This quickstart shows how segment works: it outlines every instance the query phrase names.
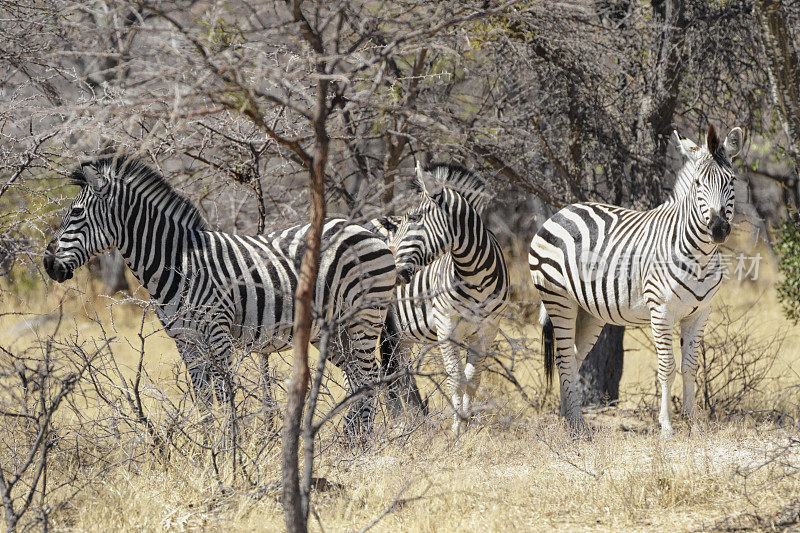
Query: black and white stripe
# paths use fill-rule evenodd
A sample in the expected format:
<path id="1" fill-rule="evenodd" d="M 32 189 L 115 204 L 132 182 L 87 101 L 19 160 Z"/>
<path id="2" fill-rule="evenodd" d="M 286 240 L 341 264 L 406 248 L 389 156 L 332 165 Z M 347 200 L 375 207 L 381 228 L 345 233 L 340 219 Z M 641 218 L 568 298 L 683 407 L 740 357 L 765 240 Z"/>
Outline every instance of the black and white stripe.
<path id="1" fill-rule="evenodd" d="M 49 245 L 44 265 L 52 278 L 62 282 L 91 257 L 115 246 L 142 285 L 148 290 L 168 334 L 174 338 L 185 362 L 198 398 L 205 403 L 211 402 L 213 389 L 222 403 L 232 398 L 228 375 L 233 350 L 267 353 L 289 347 L 292 341 L 294 301 L 308 224 L 260 236 L 240 236 L 210 230 L 197 208 L 175 192 L 163 178 L 148 167 L 131 159 L 109 157 L 82 164 L 71 176 L 81 189 Z M 394 259 L 385 242 L 371 231 L 341 219 L 327 220 L 323 230 L 319 273 L 314 296 L 312 340 L 318 341 L 322 327 L 333 329 L 331 360 L 345 372 L 347 387 L 352 391 L 377 382 L 378 364 L 375 355 L 377 341 L 396 282 Z M 370 429 L 374 414 L 374 395 L 369 393 L 357 401 L 347 418 L 347 427 L 357 431 Z"/>
<path id="2" fill-rule="evenodd" d="M 454 431 L 459 432 L 467 419 L 479 384 L 485 357 L 496 335 L 501 315 L 507 304 L 509 292 L 508 270 L 502 251 L 493 234 L 485 227 L 479 213 L 488 201 L 483 180 L 471 172 L 453 165 L 435 165 L 425 169 L 417 167 L 417 178 L 421 199 L 417 208 L 407 215 L 392 219 L 382 219 L 383 232 L 395 253 L 399 273 L 409 274 L 409 281 L 396 288 L 396 301 L 387 320 L 387 338 L 398 332 L 400 337 L 397 353 L 408 353 L 412 344 L 438 345 L 448 377 L 447 387 L 454 409 Z M 382 344 L 383 371 L 390 374 L 397 370 L 398 357 L 392 356 L 393 349 L 385 340 Z M 408 380 L 405 386 L 413 398 L 418 398 L 415 387 Z M 467 348 L 466 365 L 462 368 L 461 348 Z"/>
<path id="3" fill-rule="evenodd" d="M 672 197 L 659 207 L 643 213 L 615 206 L 592 203 L 573 204 L 561 210 L 544 223 L 531 242 L 529 261 L 532 279 L 542 298 L 546 365 L 550 376 L 554 363 L 558 366 L 561 392 L 561 412 L 576 430 L 584 431 L 585 425 L 580 409 L 579 366 L 595 342 L 604 324 L 651 326 L 658 353 L 658 379 L 663 393 L 659 419 L 664 435 L 672 434 L 669 412 L 670 391 L 675 375 L 675 364 L 672 349 L 672 330 L 675 325 L 681 325 L 682 367 L 685 415 L 692 416 L 694 408 L 698 346 L 709 314 L 711 299 L 719 288 L 723 276 L 718 245 L 728 237 L 734 212 L 734 171 L 730 159 L 740 152 L 744 132 L 735 127 L 722 144 L 711 126 L 701 147 L 675 133 L 680 149 L 687 159 Z"/>

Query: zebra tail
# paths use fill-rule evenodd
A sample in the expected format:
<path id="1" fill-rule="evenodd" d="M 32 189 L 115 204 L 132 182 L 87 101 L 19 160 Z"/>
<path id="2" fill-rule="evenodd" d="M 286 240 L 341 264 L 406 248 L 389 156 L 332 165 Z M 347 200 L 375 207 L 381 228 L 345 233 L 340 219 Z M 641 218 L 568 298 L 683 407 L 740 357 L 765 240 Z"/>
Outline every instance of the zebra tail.
<path id="1" fill-rule="evenodd" d="M 395 319 L 394 314 L 393 307 L 390 306 L 382 329 L 380 347 L 379 347 L 381 359 L 380 363 L 382 376 L 387 376 L 395 373 L 400 370 L 399 359 L 398 354 L 395 353 L 398 345 L 400 332 Z"/>
<path id="2" fill-rule="evenodd" d="M 542 327 L 542 343 L 544 358 L 544 365 L 546 380 L 547 390 L 551 390 L 553 380 L 555 367 L 555 342 L 554 327 L 552 322 L 543 304 L 540 313 L 540 323 Z"/>

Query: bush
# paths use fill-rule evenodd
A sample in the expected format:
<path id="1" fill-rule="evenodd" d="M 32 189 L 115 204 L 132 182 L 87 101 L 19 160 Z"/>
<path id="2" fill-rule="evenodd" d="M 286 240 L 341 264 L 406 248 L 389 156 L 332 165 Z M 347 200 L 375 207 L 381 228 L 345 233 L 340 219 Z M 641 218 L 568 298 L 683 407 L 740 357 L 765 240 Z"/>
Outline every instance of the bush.
<path id="1" fill-rule="evenodd" d="M 772 418 L 783 418 L 786 414 L 787 406 L 776 400 L 775 394 L 781 391 L 780 377 L 771 372 L 778 358 L 785 339 L 785 332 L 780 332 L 766 336 L 759 334 L 759 324 L 755 323 L 747 313 L 737 317 L 729 307 L 721 307 L 720 319 L 708 325 L 700 349 L 698 365 L 698 392 L 699 406 L 708 412 L 711 419 L 723 419 L 745 413 L 765 415 Z"/>
<path id="2" fill-rule="evenodd" d="M 779 268 L 785 278 L 777 285 L 778 298 L 783 305 L 786 316 L 796 324 L 800 321 L 800 213 L 795 213 L 791 220 L 784 220 L 776 229 L 776 243 L 775 250 L 779 259 Z"/>

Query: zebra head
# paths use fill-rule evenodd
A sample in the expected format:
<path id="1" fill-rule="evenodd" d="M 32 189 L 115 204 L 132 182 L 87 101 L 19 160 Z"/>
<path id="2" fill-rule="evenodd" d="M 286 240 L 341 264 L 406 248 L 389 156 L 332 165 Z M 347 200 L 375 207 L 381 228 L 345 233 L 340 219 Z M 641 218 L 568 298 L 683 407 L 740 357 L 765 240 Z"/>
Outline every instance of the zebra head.
<path id="1" fill-rule="evenodd" d="M 687 177 L 693 178 L 687 193 L 693 197 L 707 232 L 716 244 L 724 243 L 731 231 L 731 222 L 733 218 L 735 194 L 734 185 L 735 174 L 731 159 L 739 154 L 743 144 L 744 134 L 742 129 L 738 127 L 732 129 L 722 143 L 713 125 L 708 130 L 705 141 L 701 147 L 690 140 L 675 132 L 680 151 L 687 157 L 688 172 Z"/>
<path id="2" fill-rule="evenodd" d="M 456 252 L 461 241 L 460 235 L 470 223 L 470 217 L 477 217 L 475 210 L 464 197 L 449 186 L 449 175 L 455 167 L 444 165 L 436 165 L 422 169 L 418 162 L 416 169 L 416 178 L 415 183 L 421 194 L 421 200 L 417 208 L 402 217 L 397 224 L 397 228 L 388 243 L 395 256 L 399 279 L 407 283 L 415 271 L 439 258 L 445 253 L 451 251 Z"/>
<path id="3" fill-rule="evenodd" d="M 112 188 L 110 176 L 114 166 L 114 159 L 107 158 L 85 163 L 73 172 L 71 179 L 73 183 L 79 185 L 81 189 L 64 216 L 60 226 L 47 247 L 43 263 L 47 274 L 57 282 L 62 282 L 73 277 L 74 270 L 86 263 L 90 258 L 114 246 L 116 242 L 110 210 L 109 194 Z"/>

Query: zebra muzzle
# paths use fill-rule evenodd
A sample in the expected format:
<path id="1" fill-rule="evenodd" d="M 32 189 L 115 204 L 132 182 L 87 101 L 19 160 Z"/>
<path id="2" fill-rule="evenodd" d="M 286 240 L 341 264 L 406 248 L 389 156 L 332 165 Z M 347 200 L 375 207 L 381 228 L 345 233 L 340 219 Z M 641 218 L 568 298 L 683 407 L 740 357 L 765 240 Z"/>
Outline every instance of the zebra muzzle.
<path id="1" fill-rule="evenodd" d="M 718 244 L 724 243 L 731 231 L 731 224 L 718 212 L 714 212 L 708 225 L 713 241 Z"/>
<path id="2" fill-rule="evenodd" d="M 52 253 L 48 252 L 44 257 L 43 264 L 46 272 L 50 278 L 60 283 L 72 278 L 73 276 L 73 269 L 68 266 L 61 261 Z"/>

